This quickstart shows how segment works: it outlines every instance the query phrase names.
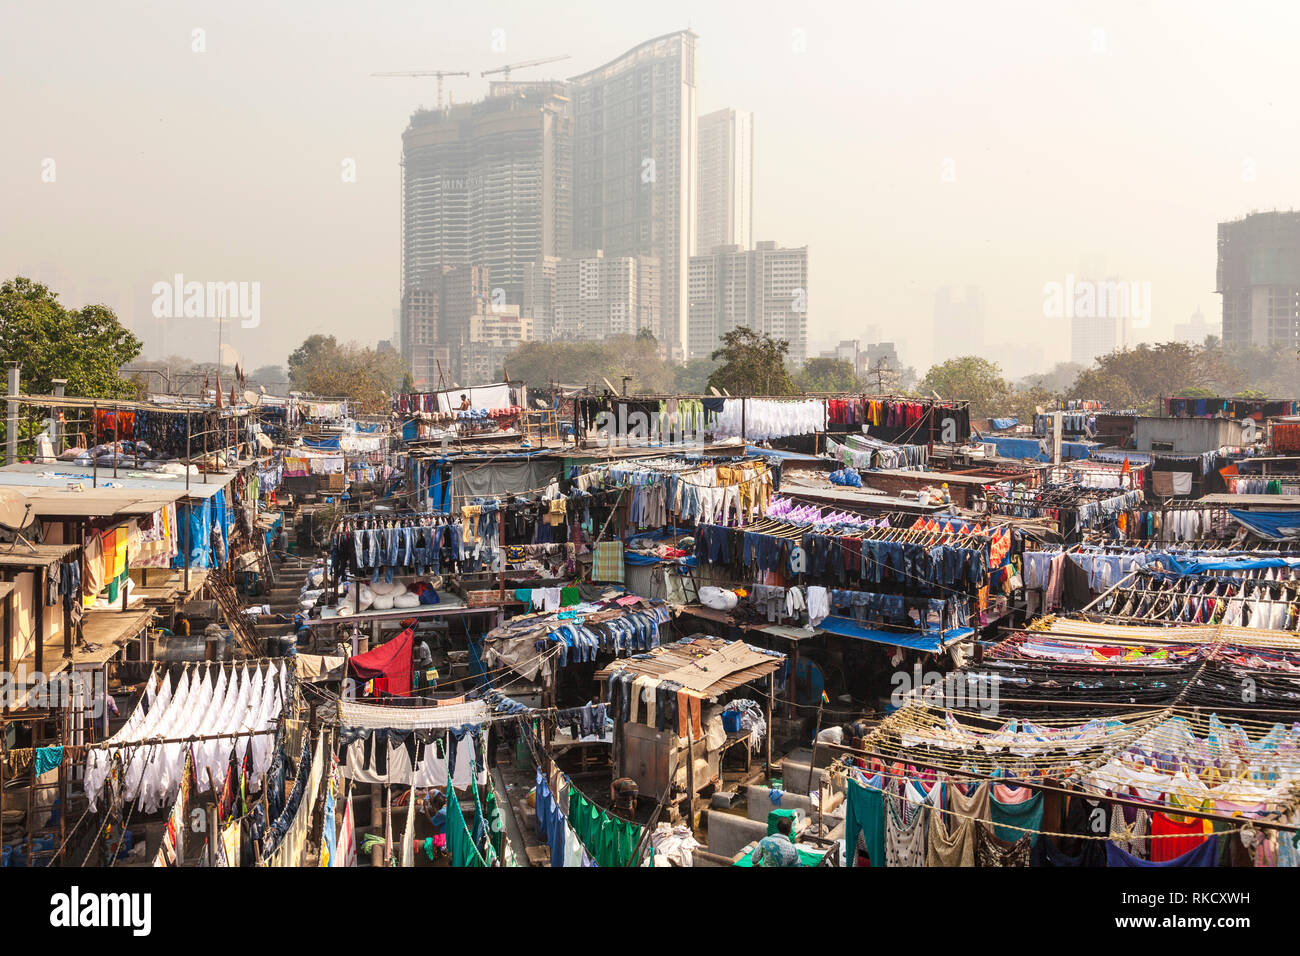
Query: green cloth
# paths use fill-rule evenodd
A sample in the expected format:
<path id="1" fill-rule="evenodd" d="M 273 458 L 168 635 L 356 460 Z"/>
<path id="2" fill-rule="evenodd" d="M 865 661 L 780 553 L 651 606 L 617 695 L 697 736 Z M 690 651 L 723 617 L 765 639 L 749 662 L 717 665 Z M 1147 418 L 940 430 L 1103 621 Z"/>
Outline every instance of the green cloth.
<path id="1" fill-rule="evenodd" d="M 1013 843 L 1027 835 L 1024 830 L 1041 831 L 1044 799 L 1044 794 L 1041 790 L 1035 792 L 1031 798 L 1019 804 L 1004 804 L 993 797 L 990 802 L 994 833 L 999 839 Z M 1021 829 L 1012 829 L 1002 825 L 1011 824 Z M 1033 833 L 1031 843 L 1037 841 L 1037 833 Z"/>
<path id="2" fill-rule="evenodd" d="M 849 866 L 855 865 L 858 834 L 862 833 L 867 853 L 872 867 L 886 867 L 884 839 L 884 808 L 883 795 L 880 790 L 867 787 L 850 779 L 846 799 L 845 843 Z"/>
<path id="3" fill-rule="evenodd" d="M 451 781 L 451 766 L 449 761 L 448 772 L 446 818 L 445 829 L 447 840 L 447 847 L 453 867 L 485 867 L 485 863 L 474 844 L 473 836 L 467 825 L 458 799 Z M 476 806 L 476 817 L 478 813 L 478 805 L 477 791 L 475 787 L 474 794 Z M 470 780 L 473 784 L 473 774 Z"/>
<path id="4" fill-rule="evenodd" d="M 560 606 L 567 607 L 581 603 L 578 589 L 575 585 L 571 587 L 566 587 L 561 589 L 560 598 Z"/>
<path id="5" fill-rule="evenodd" d="M 446 827 L 447 845 L 453 867 L 484 867 L 484 861 L 474 846 L 472 836 L 467 825 L 458 800 L 450 785 L 448 789 L 450 796 L 447 805 Z"/>
<path id="6" fill-rule="evenodd" d="M 574 786 L 569 787 L 568 822 L 588 852 L 599 867 L 626 867 L 632 864 L 632 858 L 643 834 L 643 828 L 637 824 L 612 816 L 586 799 Z"/>
<path id="7" fill-rule="evenodd" d="M 769 812 L 767 823 L 767 835 L 771 836 L 777 832 L 778 820 L 783 817 L 788 817 L 791 821 L 792 833 L 796 815 L 795 811 L 788 809 L 774 809 Z"/>
<path id="8" fill-rule="evenodd" d="M 531 608 L 531 597 L 532 589 L 522 588 L 515 589 L 514 594 L 515 599 L 528 606 Z"/>
<path id="9" fill-rule="evenodd" d="M 795 847 L 800 859 L 800 866 L 815 867 L 819 865 L 824 855 L 824 851 L 820 852 L 805 849 L 796 843 Z M 731 865 L 735 867 L 753 868 L 753 848 L 749 847 L 743 852 L 740 859 Z"/>

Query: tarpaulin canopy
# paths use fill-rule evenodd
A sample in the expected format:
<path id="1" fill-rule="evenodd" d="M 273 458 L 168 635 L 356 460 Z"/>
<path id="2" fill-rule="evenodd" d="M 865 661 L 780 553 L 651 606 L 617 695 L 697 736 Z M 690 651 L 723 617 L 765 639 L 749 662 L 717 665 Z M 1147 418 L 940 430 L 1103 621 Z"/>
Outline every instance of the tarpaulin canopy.
<path id="1" fill-rule="evenodd" d="M 340 440 L 339 436 L 335 436 L 327 438 L 316 438 L 303 436 L 302 440 L 303 444 L 309 448 L 317 449 L 338 450 L 340 447 Z"/>
<path id="2" fill-rule="evenodd" d="M 1260 536 L 1274 540 L 1286 540 L 1300 537 L 1300 511 L 1282 511 L 1278 512 L 1258 511 L 1230 510 L 1229 513 L 1235 520 Z"/>
<path id="3" fill-rule="evenodd" d="M 1253 558 L 1244 556 L 1223 558 L 1197 557 L 1193 558 L 1182 558 L 1170 553 L 1167 558 L 1161 557 L 1161 563 L 1168 563 L 1170 569 L 1181 574 L 1190 574 L 1211 571 L 1235 571 L 1281 567 L 1300 567 L 1300 557 L 1277 557 Z"/>
<path id="4" fill-rule="evenodd" d="M 387 692 L 399 696 L 409 696 L 411 688 L 413 629 L 409 627 L 387 643 L 349 659 L 349 669 L 354 677 L 363 681 L 379 678 L 387 679 Z"/>
<path id="5" fill-rule="evenodd" d="M 820 630 L 828 633 L 923 651 L 937 652 L 975 633 L 972 628 L 956 628 L 941 632 L 893 632 L 867 627 L 851 619 L 838 616 L 828 616 L 817 625 Z"/>

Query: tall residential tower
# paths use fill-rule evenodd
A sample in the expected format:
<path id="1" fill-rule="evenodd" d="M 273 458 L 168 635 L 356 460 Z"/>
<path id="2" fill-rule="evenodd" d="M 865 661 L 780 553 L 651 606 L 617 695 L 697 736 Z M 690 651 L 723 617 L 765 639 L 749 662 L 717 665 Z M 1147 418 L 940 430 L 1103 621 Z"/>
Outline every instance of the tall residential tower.
<path id="1" fill-rule="evenodd" d="M 695 249 L 694 234 L 696 191 L 696 34 L 684 30 L 647 41 L 601 67 L 570 79 L 569 91 L 575 121 L 573 163 L 574 199 L 573 248 L 602 251 L 607 257 L 649 256 L 658 260 L 661 286 L 661 318 L 655 335 L 670 357 L 681 358 L 686 352 L 688 303 L 687 280 L 689 257 Z"/>
<path id="2" fill-rule="evenodd" d="M 698 122 L 697 171 L 698 178 L 697 203 L 697 254 L 707 255 L 719 246 L 735 245 L 747 250 L 753 246 L 753 112 L 728 108 L 701 116 Z"/>

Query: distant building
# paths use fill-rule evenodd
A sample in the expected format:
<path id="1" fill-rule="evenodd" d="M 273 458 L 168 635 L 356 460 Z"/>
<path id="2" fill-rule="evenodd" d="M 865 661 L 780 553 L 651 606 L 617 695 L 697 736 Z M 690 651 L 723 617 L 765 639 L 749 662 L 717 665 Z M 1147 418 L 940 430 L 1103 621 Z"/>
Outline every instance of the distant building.
<path id="1" fill-rule="evenodd" d="M 808 247 L 780 248 L 772 241 L 764 241 L 747 251 L 736 246 L 722 247 L 712 253 L 691 257 L 689 279 L 689 335 L 688 358 L 706 357 L 719 346 L 725 334 L 736 327 L 745 326 L 789 342 L 789 361 L 802 365 L 807 353 Z"/>
<path id="2" fill-rule="evenodd" d="M 1191 344 L 1201 345 L 1208 335 L 1221 336 L 1221 326 L 1208 322 L 1199 308 L 1187 323 L 1174 323 L 1174 340 Z"/>
<path id="3" fill-rule="evenodd" d="M 544 256 L 526 264 L 521 314 L 532 319 L 534 324 L 535 338 L 540 341 L 551 341 L 555 339 L 554 322 L 556 275 L 559 258 L 554 256 Z"/>
<path id="4" fill-rule="evenodd" d="M 530 316 L 537 324 L 539 339 L 562 341 L 599 340 L 618 335 L 634 335 L 644 329 L 657 336 L 661 327 L 661 285 L 658 259 L 647 256 L 608 257 L 597 251 L 549 260 L 540 260 L 531 267 L 525 294 L 524 314 Z"/>
<path id="5" fill-rule="evenodd" d="M 1071 361 L 1086 367 L 1091 365 L 1095 359 L 1122 347 L 1121 320 L 1114 316 L 1101 315 L 1093 316 L 1076 316 L 1070 318 L 1071 328 Z"/>
<path id="6" fill-rule="evenodd" d="M 495 381 L 507 355 L 524 342 L 531 341 L 533 337 L 533 319 L 519 316 L 519 305 L 508 305 L 496 310 L 490 309 L 471 316 L 468 323 L 467 340 L 462 350 L 461 383 L 465 385 L 489 384 Z"/>
<path id="7" fill-rule="evenodd" d="M 414 113 L 403 136 L 402 189 L 402 278 L 401 347 L 417 381 L 429 371 L 430 349 L 435 345 L 448 347 L 454 363 L 459 361 L 458 351 L 467 334 L 467 322 L 478 306 L 465 306 L 462 293 L 449 289 L 455 308 L 429 300 L 441 296 L 446 270 L 476 268 L 474 295 L 482 295 L 498 306 L 521 302 L 526 265 L 542 256 L 566 255 L 572 243 L 572 166 L 573 120 L 562 82 L 492 84 L 492 94 L 480 102 Z"/>
<path id="8" fill-rule="evenodd" d="M 574 249 L 600 249 L 608 257 L 647 256 L 658 259 L 661 279 L 661 318 L 654 335 L 672 358 L 681 358 L 686 348 L 688 259 L 695 247 L 696 183 L 696 34 L 683 30 L 649 40 L 599 68 L 569 79 L 574 119 Z"/>
<path id="9" fill-rule="evenodd" d="M 717 247 L 735 245 L 747 250 L 753 245 L 753 195 L 754 181 L 753 115 L 751 111 L 726 108 L 700 117 L 698 122 L 697 153 L 696 254 L 711 254 Z"/>
<path id="10" fill-rule="evenodd" d="M 891 376 L 895 387 L 905 387 L 900 378 L 904 370 L 894 342 L 877 342 L 868 345 L 859 355 L 859 375 L 873 385 L 883 384 L 887 391 L 890 386 Z"/>
<path id="11" fill-rule="evenodd" d="M 1300 348 L 1300 211 L 1251 214 L 1239 220 L 1218 224 L 1218 258 L 1216 291 L 1222 295 L 1222 339 L 1226 346 L 1251 346 L 1292 349 Z"/>
<path id="12" fill-rule="evenodd" d="M 957 299 L 953 286 L 945 286 L 937 289 L 933 314 L 933 362 L 937 364 L 957 356 L 982 354 L 984 345 L 984 302 L 981 289 L 975 286 L 966 286 L 962 299 Z"/>
<path id="13" fill-rule="evenodd" d="M 447 266 L 436 278 L 426 277 L 404 291 L 402 309 L 403 321 L 402 338 L 406 351 L 405 356 L 416 384 L 437 385 L 439 377 L 459 379 L 463 372 L 463 349 L 470 339 L 471 318 L 491 310 L 493 303 L 489 287 L 488 269 L 484 266 Z"/>
<path id="14" fill-rule="evenodd" d="M 573 121 L 562 83 L 509 83 L 509 95 L 490 96 L 480 102 L 414 113 L 403 136 L 403 287 L 440 274 L 443 267 L 476 264 L 487 266 L 492 288 L 503 288 L 507 302 L 520 302 L 525 264 L 542 255 L 563 255 L 571 248 L 572 140 Z"/>

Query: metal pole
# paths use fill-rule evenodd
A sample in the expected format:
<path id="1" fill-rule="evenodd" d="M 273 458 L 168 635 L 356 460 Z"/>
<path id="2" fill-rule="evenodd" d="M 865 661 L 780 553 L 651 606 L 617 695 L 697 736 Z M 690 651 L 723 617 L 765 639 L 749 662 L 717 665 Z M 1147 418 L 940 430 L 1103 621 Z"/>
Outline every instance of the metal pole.
<path id="1" fill-rule="evenodd" d="M 18 456 L 17 452 L 19 425 L 19 404 L 15 399 L 20 392 L 20 370 L 18 362 L 10 362 L 8 368 L 8 392 L 11 397 L 7 405 L 6 444 L 6 463 L 11 465 L 17 462 Z"/>
<path id="2" fill-rule="evenodd" d="M 64 429 L 63 424 L 59 420 L 58 406 L 51 406 L 51 427 L 54 451 L 56 456 L 64 450 L 63 445 Z M 52 383 L 55 396 L 62 398 L 65 394 L 67 379 L 54 379 Z"/>

